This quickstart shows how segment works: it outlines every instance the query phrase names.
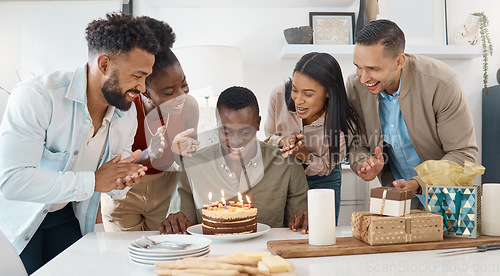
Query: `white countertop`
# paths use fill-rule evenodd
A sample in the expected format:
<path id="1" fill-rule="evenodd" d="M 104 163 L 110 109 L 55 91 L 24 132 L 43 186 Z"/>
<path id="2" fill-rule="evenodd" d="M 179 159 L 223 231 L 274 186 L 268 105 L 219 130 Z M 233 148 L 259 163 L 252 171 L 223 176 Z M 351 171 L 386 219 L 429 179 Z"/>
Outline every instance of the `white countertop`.
<path id="1" fill-rule="evenodd" d="M 500 275 L 500 250 L 449 256 L 441 256 L 436 253 L 444 250 L 435 250 L 431 251 L 422 251 L 376 254 L 286 259 L 295 266 L 297 276 L 336 275 L 439 275 Z M 107 275 L 133 276 L 154 275 L 153 267 L 134 264 L 129 259 L 127 249 L 130 242 L 144 235 L 155 235 L 159 232 L 153 231 L 149 232 L 118 232 L 114 233 L 98 232 L 90 233 L 63 252 L 33 274 L 37 276 L 77 275 Z M 267 251 L 267 241 L 272 240 L 297 239 L 305 239 L 309 235 L 303 235 L 285 228 L 274 228 L 263 235 L 250 240 L 230 242 L 214 241 L 211 246 L 210 256 L 218 256 L 231 254 L 244 251 Z M 337 227 L 337 237 L 351 236 L 350 227 Z"/>

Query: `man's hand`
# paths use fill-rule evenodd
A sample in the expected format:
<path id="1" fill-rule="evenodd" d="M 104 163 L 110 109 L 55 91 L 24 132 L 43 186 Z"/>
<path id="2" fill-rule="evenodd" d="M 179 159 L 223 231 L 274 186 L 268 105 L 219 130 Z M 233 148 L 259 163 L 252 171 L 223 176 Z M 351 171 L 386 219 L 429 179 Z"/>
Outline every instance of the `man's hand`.
<path id="1" fill-rule="evenodd" d="M 165 126 L 160 126 L 157 130 L 154 136 L 151 138 L 149 146 L 147 149 L 150 159 L 156 159 L 161 157 L 164 151 L 165 144 L 165 140 L 164 135 L 166 128 Z"/>
<path id="2" fill-rule="evenodd" d="M 281 147 L 280 151 L 282 152 L 282 156 L 285 158 L 290 155 L 294 155 L 298 150 L 299 149 L 295 147 L 299 144 L 301 145 L 302 143 L 301 139 L 303 138 L 303 134 L 302 134 L 297 133 L 292 135 L 283 137 L 279 142 L 279 146 Z"/>
<path id="3" fill-rule="evenodd" d="M 304 234 L 308 233 L 308 212 L 301 209 L 298 209 L 294 217 L 294 218 L 289 221 L 289 227 L 292 231 L 296 232 L 298 229 L 302 228 L 301 233 Z"/>
<path id="4" fill-rule="evenodd" d="M 404 189 L 411 190 L 414 194 L 418 192 L 417 191 L 420 185 L 418 183 L 415 179 L 410 179 L 412 180 L 407 181 L 404 179 L 394 180 L 393 183 L 394 187 L 398 189 Z"/>
<path id="5" fill-rule="evenodd" d="M 375 155 L 373 156 L 368 157 L 363 163 L 362 168 L 358 172 L 358 176 L 360 176 L 363 180 L 367 181 L 371 181 L 372 180 L 379 174 L 382 169 L 384 165 L 384 158 L 381 151 L 380 147 L 376 147 L 375 150 Z"/>
<path id="6" fill-rule="evenodd" d="M 126 179 L 118 179 L 117 181 L 121 182 L 125 182 L 126 187 L 127 186 L 131 186 L 135 184 L 139 183 L 146 174 L 147 168 L 146 166 L 142 166 L 142 167 L 138 172 L 137 174 L 134 174 L 125 178 Z M 142 153 L 141 150 L 136 150 L 128 157 L 118 162 L 119 163 L 133 163 L 140 157 Z"/>
<path id="7" fill-rule="evenodd" d="M 139 182 L 144 175 L 147 168 L 139 164 L 131 163 L 139 157 L 142 151 L 138 150 L 126 159 L 121 160 L 121 155 L 119 154 L 111 160 L 103 164 L 100 168 L 95 171 L 95 191 L 102 192 L 108 192 L 115 189 L 121 190 L 128 186 L 132 186 L 135 182 Z"/>
<path id="8" fill-rule="evenodd" d="M 190 128 L 176 135 L 173 140 L 171 147 L 172 152 L 182 156 L 191 157 L 194 152 L 199 148 L 200 142 L 188 136 L 190 135 L 194 132 L 194 128 Z"/>
<path id="9" fill-rule="evenodd" d="M 187 228 L 192 225 L 192 224 L 182 212 L 176 212 L 178 213 L 171 214 L 161 223 L 159 231 L 160 231 L 160 234 L 188 234 L 187 232 Z"/>

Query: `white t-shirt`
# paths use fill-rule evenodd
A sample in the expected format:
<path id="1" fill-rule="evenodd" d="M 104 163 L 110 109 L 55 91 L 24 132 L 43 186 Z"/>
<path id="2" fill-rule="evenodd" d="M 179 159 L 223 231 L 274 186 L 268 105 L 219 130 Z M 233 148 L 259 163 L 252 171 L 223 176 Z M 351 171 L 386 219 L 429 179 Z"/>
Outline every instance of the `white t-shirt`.
<path id="1" fill-rule="evenodd" d="M 94 136 L 94 126 L 91 124 L 90 129 L 82 146 L 80 150 L 73 166 L 72 171 L 96 171 L 99 164 L 103 155 L 104 147 L 108 137 L 110 122 L 115 110 L 115 106 L 108 106 L 106 113 L 103 119 L 101 127 L 98 130 Z M 65 207 L 69 203 L 67 202 L 63 203 L 57 203 L 53 204 L 49 210 L 49 212 L 57 211 Z"/>

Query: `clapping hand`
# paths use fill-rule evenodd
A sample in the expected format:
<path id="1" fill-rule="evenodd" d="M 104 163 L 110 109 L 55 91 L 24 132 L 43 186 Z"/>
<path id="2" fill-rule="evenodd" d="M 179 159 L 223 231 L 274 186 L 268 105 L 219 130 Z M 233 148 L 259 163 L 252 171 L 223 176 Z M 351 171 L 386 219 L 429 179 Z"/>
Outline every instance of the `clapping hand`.
<path id="1" fill-rule="evenodd" d="M 95 186 L 94 190 L 98 192 L 109 192 L 116 189 L 121 190 L 128 186 L 131 186 L 139 182 L 145 174 L 147 167 L 133 163 L 141 154 L 141 150 L 137 150 L 130 156 L 122 160 L 120 154 L 111 160 L 103 164 L 100 168 L 95 171 Z"/>
<path id="2" fill-rule="evenodd" d="M 364 161 L 362 166 L 360 170 L 359 169 L 358 174 L 363 180 L 367 181 L 370 181 L 374 179 L 380 172 L 382 169 L 384 165 L 384 158 L 381 151 L 380 147 L 376 147 L 375 149 L 375 153 L 374 155 L 369 157 Z"/>
<path id="3" fill-rule="evenodd" d="M 280 151 L 282 152 L 282 156 L 285 158 L 289 156 L 290 155 L 294 155 L 298 152 L 299 148 L 297 148 L 297 145 L 302 145 L 303 142 L 300 140 L 303 138 L 303 134 L 297 133 L 292 135 L 283 137 L 279 142 L 279 146 L 281 147 Z"/>
<path id="4" fill-rule="evenodd" d="M 156 159 L 161 157 L 164 151 L 165 143 L 165 139 L 164 135 L 166 128 L 165 126 L 160 126 L 157 130 L 154 136 L 151 138 L 149 146 L 147 149 L 150 159 Z"/>
<path id="5" fill-rule="evenodd" d="M 188 156 L 186 157 L 191 157 L 194 152 L 199 148 L 200 142 L 188 136 L 190 135 L 195 131 L 194 128 L 190 128 L 176 135 L 173 140 L 171 147 L 172 152 L 176 153 L 177 155 Z"/>

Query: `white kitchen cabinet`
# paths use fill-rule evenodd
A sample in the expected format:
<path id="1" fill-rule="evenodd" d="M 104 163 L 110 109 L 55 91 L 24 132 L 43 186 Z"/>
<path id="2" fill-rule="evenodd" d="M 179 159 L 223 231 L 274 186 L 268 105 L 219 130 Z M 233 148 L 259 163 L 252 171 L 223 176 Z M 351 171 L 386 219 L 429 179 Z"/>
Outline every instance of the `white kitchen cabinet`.
<path id="1" fill-rule="evenodd" d="M 350 226 L 351 216 L 352 212 L 369 211 L 369 199 L 370 189 L 381 185 L 377 178 L 375 180 L 367 182 L 363 180 L 354 173 L 348 165 L 342 165 L 342 175 L 341 198 L 341 203 L 339 217 L 338 226 Z"/>

